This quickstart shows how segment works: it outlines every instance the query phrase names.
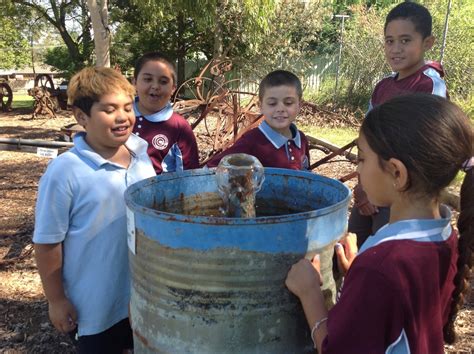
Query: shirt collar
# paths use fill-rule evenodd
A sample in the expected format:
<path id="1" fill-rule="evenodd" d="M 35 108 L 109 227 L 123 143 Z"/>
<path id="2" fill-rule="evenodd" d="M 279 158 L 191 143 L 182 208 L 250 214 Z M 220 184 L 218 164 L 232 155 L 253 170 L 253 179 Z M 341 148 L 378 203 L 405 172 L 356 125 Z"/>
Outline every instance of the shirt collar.
<path id="1" fill-rule="evenodd" d="M 270 127 L 266 121 L 262 121 L 258 128 L 273 145 L 278 149 L 285 145 L 289 140 L 293 140 L 295 144 L 298 148 L 301 148 L 301 138 L 300 133 L 297 128 L 295 124 L 292 123 L 290 126 L 290 130 L 291 130 L 294 137 L 290 139 L 277 132 Z"/>
<path id="2" fill-rule="evenodd" d="M 362 253 L 366 250 L 379 244 L 387 241 L 398 240 L 411 240 L 419 242 L 440 242 L 448 239 L 452 232 L 452 228 L 450 222 L 452 213 L 448 207 L 444 205 L 440 205 L 440 209 L 441 219 L 416 219 L 399 221 L 391 224 L 387 224 L 381 228 L 372 236 L 367 239 L 361 247 L 358 254 Z"/>
<path id="3" fill-rule="evenodd" d="M 135 101 L 133 106 L 136 117 L 143 117 L 147 120 L 151 122 L 162 122 L 167 120 L 171 117 L 173 113 L 173 109 L 170 101 L 161 110 L 150 115 L 145 115 L 140 112 L 138 108 L 138 104 L 139 98 L 137 97 L 136 96 Z"/>
<path id="4" fill-rule="evenodd" d="M 79 132 L 75 134 L 73 139 L 74 143 L 74 147 L 78 153 L 91 161 L 99 167 L 106 164 L 110 164 L 118 167 L 123 168 L 123 167 L 108 160 L 104 158 L 91 148 L 85 140 L 86 132 Z M 131 152 L 132 158 L 138 155 L 146 153 L 148 145 L 146 141 L 135 135 L 131 134 L 127 140 L 125 144 L 126 148 Z"/>

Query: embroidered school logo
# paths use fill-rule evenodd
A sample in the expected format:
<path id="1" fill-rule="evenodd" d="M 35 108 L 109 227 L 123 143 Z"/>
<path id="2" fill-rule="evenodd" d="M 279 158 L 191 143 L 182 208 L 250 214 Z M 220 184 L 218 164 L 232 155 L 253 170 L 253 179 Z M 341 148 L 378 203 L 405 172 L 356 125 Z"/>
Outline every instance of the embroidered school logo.
<path id="1" fill-rule="evenodd" d="M 158 150 L 163 150 L 167 148 L 169 143 L 168 139 L 165 135 L 161 134 L 158 134 L 154 136 L 152 140 L 152 145 Z"/>

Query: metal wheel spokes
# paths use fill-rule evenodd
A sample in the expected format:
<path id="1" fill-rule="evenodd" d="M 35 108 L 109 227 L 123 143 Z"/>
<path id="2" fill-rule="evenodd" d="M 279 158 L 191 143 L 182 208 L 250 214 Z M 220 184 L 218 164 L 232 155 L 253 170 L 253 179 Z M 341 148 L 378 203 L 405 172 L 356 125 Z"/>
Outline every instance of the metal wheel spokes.
<path id="1" fill-rule="evenodd" d="M 1 107 L 2 111 L 6 112 L 11 110 L 11 106 L 13 97 L 13 93 L 11 88 L 7 83 L 3 82 L 1 83 L 0 84 L 0 89 Z"/>
<path id="2" fill-rule="evenodd" d="M 46 74 L 40 74 L 38 75 L 37 75 L 34 82 L 34 86 L 37 87 L 41 87 L 49 89 L 52 91 L 54 90 L 54 84 L 52 79 L 50 75 Z"/>

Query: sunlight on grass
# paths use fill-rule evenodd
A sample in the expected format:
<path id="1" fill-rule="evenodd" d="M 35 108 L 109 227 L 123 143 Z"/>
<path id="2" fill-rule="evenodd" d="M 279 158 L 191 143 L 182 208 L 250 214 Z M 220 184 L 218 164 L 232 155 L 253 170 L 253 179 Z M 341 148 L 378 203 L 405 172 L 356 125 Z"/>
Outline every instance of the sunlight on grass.
<path id="1" fill-rule="evenodd" d="M 345 145 L 355 139 L 358 135 L 358 130 L 353 128 L 334 128 L 322 127 L 306 126 L 298 125 L 298 128 L 303 131 L 307 135 L 326 140 L 337 146 L 341 147 Z"/>
<path id="2" fill-rule="evenodd" d="M 26 94 L 21 94 L 13 93 L 13 98 L 12 107 L 13 109 L 24 108 L 32 108 L 34 103 L 33 97 Z"/>

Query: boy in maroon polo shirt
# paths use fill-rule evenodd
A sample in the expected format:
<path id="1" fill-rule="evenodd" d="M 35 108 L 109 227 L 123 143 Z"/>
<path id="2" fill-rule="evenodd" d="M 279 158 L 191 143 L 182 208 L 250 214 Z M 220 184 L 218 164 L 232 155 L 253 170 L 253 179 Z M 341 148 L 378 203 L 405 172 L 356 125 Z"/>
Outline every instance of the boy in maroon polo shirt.
<path id="1" fill-rule="evenodd" d="M 432 19 L 428 10 L 421 5 L 411 2 L 403 2 L 392 9 L 387 16 L 384 29 L 384 49 L 386 60 L 395 73 L 383 79 L 376 85 L 369 103 L 369 110 L 385 102 L 394 97 L 409 93 L 419 92 L 432 94 L 444 97 L 448 96 L 445 82 L 442 78 L 444 73 L 440 63 L 424 60 L 424 54 L 433 46 L 434 40 L 432 33 Z M 388 222 L 389 218 L 389 209 L 376 206 L 371 204 L 359 183 L 354 190 L 355 204 L 349 219 L 349 231 L 357 234 L 358 243 L 359 247 L 367 238 Z"/>
<path id="2" fill-rule="evenodd" d="M 292 73 L 281 69 L 270 73 L 262 80 L 259 86 L 259 101 L 261 110 L 265 120 L 257 127 L 247 132 L 228 149 L 215 156 L 207 163 L 207 167 L 215 167 L 224 156 L 237 153 L 244 153 L 255 156 L 261 162 L 264 167 L 273 167 L 300 170 L 309 169 L 309 146 L 306 136 L 298 130 L 294 122 L 299 112 L 302 95 L 302 88 L 300 80 Z"/>

